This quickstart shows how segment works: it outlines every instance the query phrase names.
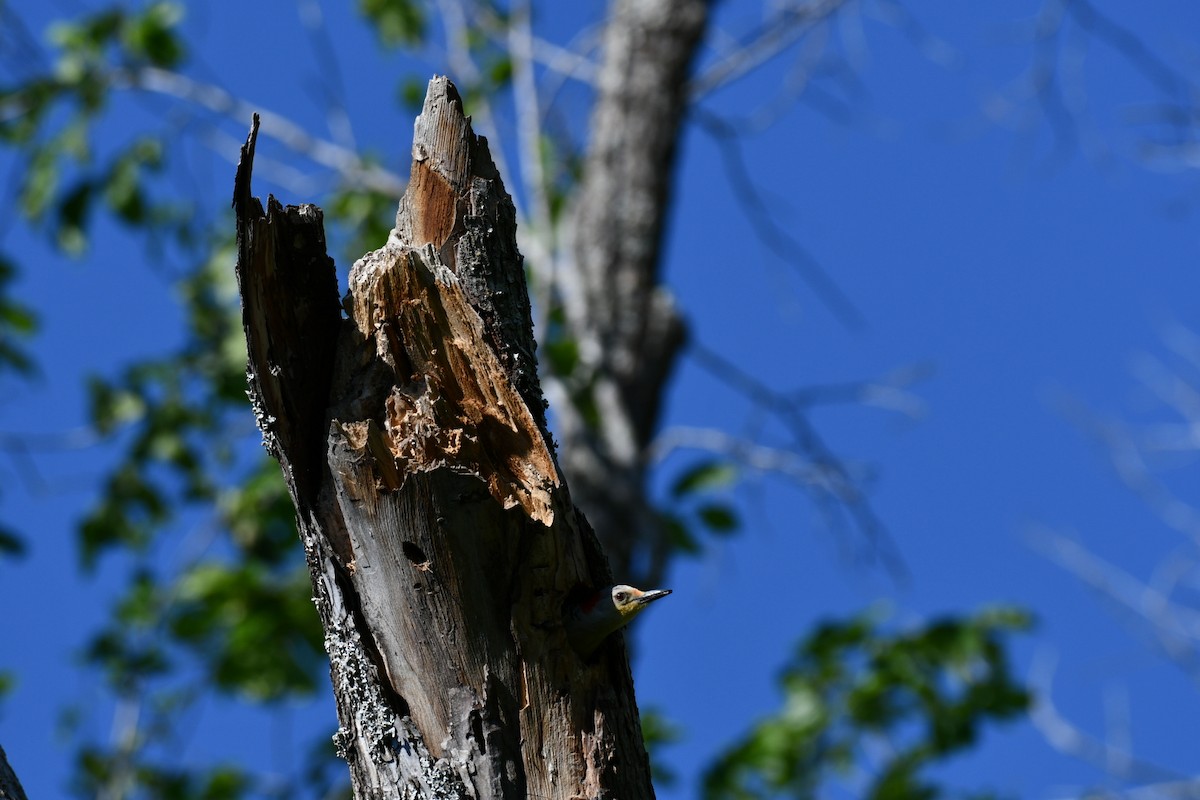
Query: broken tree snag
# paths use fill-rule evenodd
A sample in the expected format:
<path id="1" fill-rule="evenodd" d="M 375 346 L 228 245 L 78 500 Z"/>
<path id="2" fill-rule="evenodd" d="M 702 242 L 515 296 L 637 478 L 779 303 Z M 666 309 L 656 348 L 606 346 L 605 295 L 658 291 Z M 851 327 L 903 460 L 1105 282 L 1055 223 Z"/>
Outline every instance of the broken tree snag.
<path id="1" fill-rule="evenodd" d="M 483 139 L 474 136 L 456 90 L 445 78 L 434 78 L 415 129 L 412 177 L 387 244 L 357 261 L 350 274 L 345 318 L 329 322 L 326 281 L 273 278 L 282 242 L 259 229 L 293 213 L 271 204 L 264 223 L 241 223 L 263 215 L 239 169 L 240 272 L 247 319 L 252 391 L 265 436 L 289 479 L 326 635 L 341 728 L 336 743 L 349 760 L 356 796 L 420 798 L 652 798 L 653 794 L 625 650 L 616 636 L 591 659 L 582 662 L 568 644 L 562 621 L 563 601 L 581 586 L 605 586 L 612 578 L 594 536 L 569 499 L 546 428 L 524 272 L 515 237 L 515 212 Z M 303 301 L 309 292 L 322 312 L 293 318 L 280 306 Z M 246 296 L 257 291 L 282 294 L 268 303 Z M 335 341 L 331 372 L 324 348 Z M 328 264 L 322 255 L 296 264 Z M 312 360 L 297 361 L 311 345 Z"/>
<path id="2" fill-rule="evenodd" d="M 582 664 L 565 641 L 561 603 L 578 585 L 605 585 L 610 575 L 589 528 L 578 518 L 557 468 L 545 423 L 523 266 L 515 239 L 515 212 L 483 139 L 474 136 L 453 85 L 434 78 L 415 128 L 411 180 L 387 245 L 354 264 L 346 306 L 352 325 L 339 353 L 328 460 L 354 555 L 353 585 L 390 686 L 403 701 L 432 755 L 462 766 L 480 797 L 652 797 L 652 791 L 625 654 L 618 639 L 596 663 Z"/>

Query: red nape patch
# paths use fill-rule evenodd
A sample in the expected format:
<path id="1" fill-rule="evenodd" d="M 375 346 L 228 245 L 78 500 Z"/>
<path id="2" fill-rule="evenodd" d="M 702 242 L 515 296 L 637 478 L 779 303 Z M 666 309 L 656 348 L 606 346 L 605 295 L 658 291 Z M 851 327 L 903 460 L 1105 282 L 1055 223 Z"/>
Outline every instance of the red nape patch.
<path id="1" fill-rule="evenodd" d="M 598 590 L 591 586 L 584 584 L 577 584 L 568 592 L 563 604 L 564 614 L 588 614 L 594 609 L 599 601 L 606 593 L 604 589 Z"/>
<path id="2" fill-rule="evenodd" d="M 582 612 L 586 614 L 591 613 L 605 593 L 602 589 L 593 593 L 581 602 L 579 607 Z"/>

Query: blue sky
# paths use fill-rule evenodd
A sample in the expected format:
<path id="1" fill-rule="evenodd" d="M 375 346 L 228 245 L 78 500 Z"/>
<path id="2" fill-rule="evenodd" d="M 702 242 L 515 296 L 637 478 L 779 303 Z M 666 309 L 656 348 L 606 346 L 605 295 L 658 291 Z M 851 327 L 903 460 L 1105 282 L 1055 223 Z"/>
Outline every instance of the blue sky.
<path id="1" fill-rule="evenodd" d="M 1094 43 L 1086 58 L 1087 124 L 1071 152 L 1055 160 L 1048 126 L 1018 132 L 983 118 L 981 110 L 1020 75 L 1032 53 L 1013 31 L 1039 4 L 984 2 L 915 10 L 927 28 L 959 53 L 952 69 L 932 61 L 895 31 L 870 22 L 856 68 L 862 89 L 849 124 L 834 123 L 802 104 L 743 144 L 751 173 L 781 223 L 804 245 L 859 310 L 865 325 L 850 331 L 755 236 L 725 176 L 716 144 L 694 124 L 685 137 L 664 270 L 701 342 L 757 377 L 783 389 L 877 377 L 909 364 L 930 365 L 933 374 L 911 389 L 925 409 L 920 419 L 854 406 L 818 409 L 814 419 L 836 452 L 878 470 L 872 501 L 912 573 L 902 586 L 872 567 L 848 563 L 801 493 L 768 478 L 736 496 L 747 530 L 672 571 L 673 596 L 644 618 L 635 673 L 640 703 L 661 709 L 686 735 L 666 756 L 683 780 L 659 797 L 692 798 L 696 772 L 717 749 L 779 703 L 772 679 L 813 620 L 888 602 L 901 622 L 1003 601 L 1029 607 L 1041 621 L 1013 650 L 1022 675 L 1039 653 L 1059 656 L 1055 701 L 1064 714 L 1093 732 L 1103 732 L 1105 697 L 1128 695 L 1134 751 L 1181 771 L 1195 770 L 1200 698 L 1183 673 L 1160 660 L 1085 587 L 1029 546 L 1028 531 L 1039 524 L 1070 533 L 1140 577 L 1183 542 L 1121 485 L 1098 447 L 1061 410 L 1067 396 L 1104 415 L 1128 416 L 1148 405 L 1130 369 L 1145 353 L 1160 353 L 1171 326 L 1197 327 L 1196 179 L 1189 172 L 1140 161 L 1138 132 L 1125 122 L 1132 104 L 1154 99 L 1154 89 L 1109 49 Z M 47 486 L 28 486 L 16 461 L 0 463 L 0 516 L 31 540 L 29 558 L 0 564 L 0 583 L 10 611 L 0 619 L 0 641 L 39 643 L 0 651 L 0 667 L 15 669 L 19 686 L 0 709 L 0 739 L 33 798 L 61 797 L 70 751 L 55 729 L 61 708 L 77 701 L 95 707 L 98 734 L 109 724 L 99 687 L 72 660 L 121 578 L 117 564 L 88 579 L 78 576 L 71 527 L 94 499 L 109 449 L 34 456 Z M 165 350 L 182 329 L 171 289 L 124 232 L 103 225 L 81 264 L 58 257 L 38 238 L 10 225 L 3 244 L 25 267 L 20 291 L 43 315 L 44 330 L 33 346 L 44 376 L 31 386 L 5 385 L 0 430 L 54 434 L 84 422 L 82 376 Z M 325 134 L 318 77 L 293 3 L 238 4 L 252 32 L 278 20 L 271 42 L 231 32 L 224 2 L 191 10 L 184 24 L 202 65 L 196 74 Z M 382 54 L 358 20 L 330 18 L 330 35 L 341 62 L 347 110 L 360 145 L 405 172 L 412 120 L 392 102 L 402 69 L 426 76 L 442 66 Z M 1027 722 L 989 732 L 978 751 L 949 765 L 945 777 L 962 788 L 993 788 L 1018 797 L 1060 797 L 1104 779 L 1100 773 L 1054 751 Z M 257 753 L 282 770 L 332 712 L 323 698 L 309 706 L 258 716 L 213 700 L 197 713 L 185 760 Z M 667 424 L 743 428 L 754 409 L 685 356 L 671 395 Z M 1150 12 L 1114 2 L 1109 9 L 1169 60 L 1194 59 L 1200 7 L 1175 1 Z M 186 147 L 211 214 L 224 212 L 232 179 L 230 156 L 192 140 Z M 751 77 L 705 102 L 715 114 L 746 114 L 764 101 L 781 80 L 777 67 Z M 116 138 L 162 114 L 163 102 L 124 100 L 105 135 Z M 733 28 L 746 22 L 755 3 L 724 3 L 718 19 Z M 562 10 L 538 24 L 556 37 L 579 21 Z M 308 201 L 259 179 L 255 189 L 291 201 Z M 61 8 L 29 10 L 34 31 Z M 266 139 L 259 154 L 287 158 L 282 148 Z M 236 143 L 244 127 L 222 129 Z"/>

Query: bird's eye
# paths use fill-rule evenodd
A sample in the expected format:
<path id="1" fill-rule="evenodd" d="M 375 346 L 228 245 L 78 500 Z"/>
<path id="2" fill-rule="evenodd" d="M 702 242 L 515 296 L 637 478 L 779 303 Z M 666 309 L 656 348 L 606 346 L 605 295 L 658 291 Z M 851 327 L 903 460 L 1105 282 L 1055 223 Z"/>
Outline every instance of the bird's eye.
<path id="1" fill-rule="evenodd" d="M 624 592 L 618 592 L 615 596 L 616 601 L 619 603 L 625 603 L 628 599 L 628 593 Z"/>

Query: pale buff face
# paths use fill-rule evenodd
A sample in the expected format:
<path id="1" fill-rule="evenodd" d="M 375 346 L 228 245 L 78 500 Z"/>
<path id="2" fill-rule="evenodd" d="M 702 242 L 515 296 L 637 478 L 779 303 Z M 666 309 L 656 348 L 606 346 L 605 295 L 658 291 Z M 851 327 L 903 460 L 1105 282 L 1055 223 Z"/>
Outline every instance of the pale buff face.
<path id="1" fill-rule="evenodd" d="M 671 590 L 661 590 L 643 591 L 627 585 L 617 585 L 612 587 L 612 599 L 613 605 L 625 623 L 631 620 L 652 602 L 671 593 Z"/>

